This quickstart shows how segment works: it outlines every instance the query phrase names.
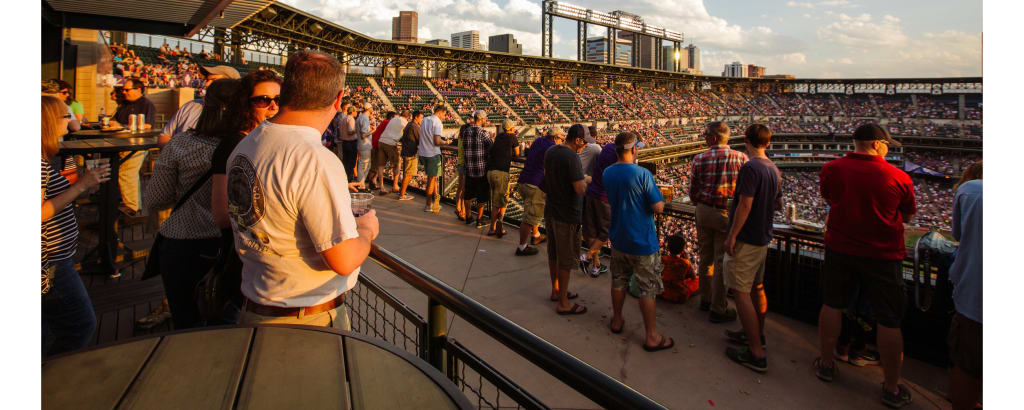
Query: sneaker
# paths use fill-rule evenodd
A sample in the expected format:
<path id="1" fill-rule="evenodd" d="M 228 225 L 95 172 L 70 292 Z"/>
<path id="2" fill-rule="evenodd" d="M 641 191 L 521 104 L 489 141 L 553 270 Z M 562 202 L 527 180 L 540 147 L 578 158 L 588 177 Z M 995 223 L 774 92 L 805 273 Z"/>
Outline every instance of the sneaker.
<path id="1" fill-rule="evenodd" d="M 408 201 L 414 199 L 414 197 L 410 195 L 406 194 L 402 195 L 398 198 L 398 201 Z"/>
<path id="2" fill-rule="evenodd" d="M 869 366 L 878 366 L 880 363 L 880 358 L 878 353 L 865 350 L 864 351 L 854 352 L 850 353 L 847 361 L 852 365 L 860 367 Z"/>
<path id="3" fill-rule="evenodd" d="M 743 345 L 748 345 L 748 338 L 743 328 L 737 331 L 725 329 L 725 334 L 730 342 Z M 766 348 L 766 340 L 764 334 L 760 335 L 762 348 Z"/>
<path id="4" fill-rule="evenodd" d="M 599 265 L 601 266 L 593 267 L 590 271 L 590 275 L 595 278 L 598 277 L 603 274 L 607 273 L 609 269 L 606 265 Z"/>
<path id="5" fill-rule="evenodd" d="M 482 220 L 478 219 L 475 226 L 476 229 L 480 229 L 486 226 L 489 226 Z"/>
<path id="6" fill-rule="evenodd" d="M 726 347 L 726 356 L 735 362 L 753 370 L 762 373 L 767 372 L 767 361 L 765 357 L 757 359 L 747 347 L 738 348 L 734 347 Z"/>
<path id="7" fill-rule="evenodd" d="M 517 247 L 516 250 L 515 255 L 518 256 L 525 256 L 536 255 L 539 251 L 537 248 L 529 245 L 528 244 L 525 248 L 521 249 Z"/>
<path id="8" fill-rule="evenodd" d="M 834 362 L 833 365 L 828 367 L 824 366 L 820 357 L 814 360 L 813 365 L 815 369 L 815 373 L 817 377 L 823 381 L 828 382 L 832 382 L 836 376 L 838 372 L 838 370 Z"/>
<path id="9" fill-rule="evenodd" d="M 725 323 L 734 321 L 737 319 L 737 315 L 735 309 L 730 307 L 726 311 L 725 313 L 719 313 L 711 311 L 709 315 L 709 321 L 713 323 Z"/>
<path id="10" fill-rule="evenodd" d="M 584 254 L 579 256 L 579 265 L 581 272 L 585 273 L 590 272 L 590 267 L 591 263 L 589 259 L 586 258 L 586 254 Z"/>
<path id="11" fill-rule="evenodd" d="M 892 393 L 886 390 L 883 385 L 881 401 L 890 408 L 898 409 L 909 405 L 912 401 L 911 393 L 906 388 L 903 384 L 898 384 L 898 393 Z"/>
<path id="12" fill-rule="evenodd" d="M 424 209 L 423 208 L 423 212 L 431 212 L 431 207 L 430 205 L 426 205 Z"/>
<path id="13" fill-rule="evenodd" d="M 540 234 L 537 236 L 535 236 L 531 238 L 532 245 L 538 245 L 546 241 L 547 237 L 545 234 Z"/>

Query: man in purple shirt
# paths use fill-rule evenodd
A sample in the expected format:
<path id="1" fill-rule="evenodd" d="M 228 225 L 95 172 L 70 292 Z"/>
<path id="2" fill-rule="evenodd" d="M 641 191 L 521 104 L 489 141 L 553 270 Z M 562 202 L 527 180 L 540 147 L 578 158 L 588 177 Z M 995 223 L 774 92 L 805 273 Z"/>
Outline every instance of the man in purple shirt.
<path id="1" fill-rule="evenodd" d="M 535 139 L 528 150 L 525 163 L 518 181 L 518 188 L 524 209 L 520 229 L 520 241 L 515 253 L 518 256 L 536 255 L 539 250 L 529 243 L 532 235 L 532 245 L 536 245 L 545 241 L 546 236 L 539 234 L 539 225 L 543 218 L 545 203 L 545 194 L 540 188 L 544 179 L 544 170 L 543 165 L 546 152 L 551 147 L 562 143 L 565 138 L 565 132 L 559 127 L 554 127 L 548 132 L 546 137 Z"/>
<path id="2" fill-rule="evenodd" d="M 585 193 L 583 213 L 582 232 L 585 242 L 588 246 L 588 250 L 581 258 L 581 269 L 584 273 L 588 273 L 593 277 L 597 277 L 608 271 L 608 267 L 600 263 L 599 251 L 608 240 L 611 212 L 603 184 L 603 173 L 606 168 L 618 161 L 614 142 L 604 145 L 594 160 L 589 174 L 592 178 Z"/>

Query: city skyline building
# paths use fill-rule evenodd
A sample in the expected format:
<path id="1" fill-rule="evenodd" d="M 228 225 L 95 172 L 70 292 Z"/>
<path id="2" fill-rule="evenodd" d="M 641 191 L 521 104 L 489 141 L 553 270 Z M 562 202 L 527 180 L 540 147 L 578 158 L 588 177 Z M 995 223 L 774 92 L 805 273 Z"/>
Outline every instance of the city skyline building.
<path id="1" fill-rule="evenodd" d="M 398 16 L 392 18 L 392 41 L 414 42 L 414 43 L 418 42 L 418 13 L 414 11 L 400 11 Z"/>
<path id="2" fill-rule="evenodd" d="M 499 34 L 501 35 L 490 36 L 488 39 L 488 50 L 491 51 L 503 52 L 513 54 L 522 55 L 522 44 L 517 42 L 513 34 Z"/>
<path id="3" fill-rule="evenodd" d="M 451 34 L 451 46 L 453 47 L 480 50 L 484 50 L 483 46 L 480 42 L 480 35 L 478 30 L 470 30 Z"/>

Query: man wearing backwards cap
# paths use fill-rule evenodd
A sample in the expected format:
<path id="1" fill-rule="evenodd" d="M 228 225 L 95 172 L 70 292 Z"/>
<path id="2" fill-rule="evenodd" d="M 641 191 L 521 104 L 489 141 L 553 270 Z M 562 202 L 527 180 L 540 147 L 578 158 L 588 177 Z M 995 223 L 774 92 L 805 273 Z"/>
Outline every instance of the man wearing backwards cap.
<path id="1" fill-rule="evenodd" d="M 877 342 L 884 374 L 881 397 L 883 403 L 896 409 L 911 403 L 911 393 L 899 383 L 902 357 L 902 342 L 901 325 L 906 305 L 902 275 L 902 262 L 906 255 L 903 224 L 911 221 L 916 211 L 913 183 L 907 174 L 884 160 L 890 147 L 901 145 L 891 138 L 886 130 L 874 123 L 867 123 L 857 128 L 854 134 L 855 151 L 824 165 L 820 175 L 820 192 L 830 207 L 825 238 L 826 251 L 823 272 L 823 304 L 819 317 L 820 357 L 814 361 L 817 377 L 829 382 L 837 375 L 837 368 L 832 357 L 840 330 L 841 310 L 850 305 L 850 288 L 858 286 L 870 296 L 873 315 L 878 324 Z"/>

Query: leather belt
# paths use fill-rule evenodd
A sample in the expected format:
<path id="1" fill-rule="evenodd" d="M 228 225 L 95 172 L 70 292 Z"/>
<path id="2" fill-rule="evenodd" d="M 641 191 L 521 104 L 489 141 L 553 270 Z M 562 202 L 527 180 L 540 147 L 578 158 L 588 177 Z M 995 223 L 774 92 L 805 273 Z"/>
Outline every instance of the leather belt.
<path id="1" fill-rule="evenodd" d="M 246 298 L 246 302 L 243 308 L 245 310 L 263 316 L 286 317 L 300 317 L 300 310 L 302 316 L 307 316 L 316 314 L 331 310 L 343 305 L 345 297 L 345 292 L 334 299 L 318 305 L 307 307 L 289 307 L 271 306 L 263 305 Z"/>
<path id="2" fill-rule="evenodd" d="M 699 204 L 711 207 L 722 210 L 727 210 L 727 207 L 725 206 L 720 206 L 712 204 L 710 204 L 700 201 L 695 201 Z"/>

